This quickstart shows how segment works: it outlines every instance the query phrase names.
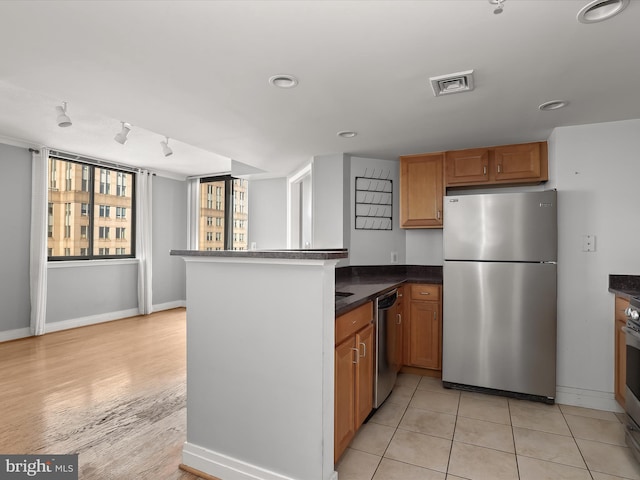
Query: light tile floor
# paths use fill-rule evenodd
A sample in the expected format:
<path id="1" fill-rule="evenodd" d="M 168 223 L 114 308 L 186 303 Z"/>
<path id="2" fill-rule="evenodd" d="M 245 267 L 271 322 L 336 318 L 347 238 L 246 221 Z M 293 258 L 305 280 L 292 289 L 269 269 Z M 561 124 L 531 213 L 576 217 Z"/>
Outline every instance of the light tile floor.
<path id="1" fill-rule="evenodd" d="M 615 413 L 563 405 L 550 405 L 483 394 L 444 389 L 439 379 L 401 373 L 393 393 L 370 420 L 360 430 L 336 466 L 340 480 L 625 480 L 640 480 L 640 466 L 626 446 L 621 418 Z"/>

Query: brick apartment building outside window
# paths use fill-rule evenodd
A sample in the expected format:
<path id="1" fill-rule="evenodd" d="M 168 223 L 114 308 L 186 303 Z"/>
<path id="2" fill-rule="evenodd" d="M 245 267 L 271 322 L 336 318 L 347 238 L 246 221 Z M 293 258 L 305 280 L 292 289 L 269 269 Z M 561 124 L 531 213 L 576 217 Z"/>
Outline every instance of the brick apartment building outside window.
<path id="1" fill-rule="evenodd" d="M 247 250 L 248 186 L 248 181 L 228 176 L 201 178 L 200 199 L 199 236 L 199 249 L 204 250 Z"/>
<path id="2" fill-rule="evenodd" d="M 134 248 L 135 242 L 135 201 L 134 197 L 135 173 L 93 164 L 88 158 L 86 163 L 81 160 L 71 160 L 53 153 L 48 160 L 48 254 L 49 260 L 84 260 L 98 258 L 131 258 L 135 256 Z"/>

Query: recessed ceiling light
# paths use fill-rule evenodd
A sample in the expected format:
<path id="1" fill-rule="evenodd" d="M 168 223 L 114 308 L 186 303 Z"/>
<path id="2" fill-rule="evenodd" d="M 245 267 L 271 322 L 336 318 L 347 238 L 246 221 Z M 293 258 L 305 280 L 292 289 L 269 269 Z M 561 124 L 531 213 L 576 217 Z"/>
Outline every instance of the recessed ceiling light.
<path id="1" fill-rule="evenodd" d="M 281 88 L 292 88 L 297 86 L 298 82 L 297 78 L 291 75 L 285 74 L 281 74 L 279 75 L 275 75 L 269 78 L 269 83 L 274 86 Z"/>
<path id="2" fill-rule="evenodd" d="M 628 6 L 630 0 L 593 0 L 586 5 L 577 13 L 577 19 L 579 22 L 584 24 L 600 22 L 608 19 L 618 14 Z"/>
<path id="3" fill-rule="evenodd" d="M 548 101 L 538 106 L 539 110 L 544 111 L 550 111 L 560 109 L 567 106 L 570 103 L 567 101 L 558 100 L 554 100 L 552 101 Z"/>
<path id="4" fill-rule="evenodd" d="M 341 131 L 337 133 L 337 137 L 338 136 L 345 138 L 352 138 L 356 136 L 357 134 L 357 132 L 351 131 Z"/>

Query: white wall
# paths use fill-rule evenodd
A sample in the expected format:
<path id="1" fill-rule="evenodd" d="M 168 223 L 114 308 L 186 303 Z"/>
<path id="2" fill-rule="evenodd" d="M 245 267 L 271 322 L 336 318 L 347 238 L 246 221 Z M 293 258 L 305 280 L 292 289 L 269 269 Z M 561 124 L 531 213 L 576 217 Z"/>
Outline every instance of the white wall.
<path id="1" fill-rule="evenodd" d="M 349 229 L 351 237 L 348 245 L 350 265 L 382 265 L 391 264 L 391 252 L 397 252 L 397 264 L 404 264 L 406 259 L 405 232 L 399 226 L 399 165 L 398 161 L 392 161 L 358 157 L 351 157 L 351 165 L 349 177 L 350 201 L 344 208 L 345 212 L 349 212 Z M 387 177 L 392 181 L 393 195 L 392 230 L 367 230 L 355 228 L 355 179 L 366 175 L 371 176 L 380 176 Z"/>
<path id="2" fill-rule="evenodd" d="M 255 241 L 257 249 L 281 249 L 286 248 L 287 242 L 286 232 L 287 226 L 287 178 L 276 178 L 263 180 L 251 180 L 249 184 L 248 203 L 248 211 L 249 219 L 248 224 L 249 232 L 248 237 L 250 244 Z"/>
<path id="3" fill-rule="evenodd" d="M 549 139 L 550 154 L 555 161 L 559 211 L 558 306 L 558 384 L 569 394 L 577 393 L 571 389 L 591 390 L 583 394 L 597 396 L 599 392 L 613 392 L 614 374 L 614 344 L 613 295 L 607 292 L 609 274 L 640 274 L 640 256 L 638 252 L 638 239 L 640 235 L 640 201 L 636 192 L 640 173 L 640 120 L 557 128 Z M 586 234 L 596 235 L 596 252 L 588 253 L 582 252 L 582 237 Z"/>

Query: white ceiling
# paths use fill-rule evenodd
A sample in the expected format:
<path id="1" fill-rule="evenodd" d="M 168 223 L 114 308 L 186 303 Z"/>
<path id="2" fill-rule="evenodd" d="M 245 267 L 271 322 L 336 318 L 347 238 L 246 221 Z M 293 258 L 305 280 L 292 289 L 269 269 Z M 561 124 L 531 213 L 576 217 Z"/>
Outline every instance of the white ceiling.
<path id="1" fill-rule="evenodd" d="M 495 16 L 488 0 L 344 1 L 6 1 L 0 1 L 0 136 L 181 175 L 205 174 L 231 170 L 231 159 L 274 176 L 288 174 L 315 155 L 339 152 L 392 160 L 400 155 L 440 150 L 544 140 L 556 126 L 640 118 L 640 2 L 632 0 L 626 10 L 606 22 L 586 25 L 576 22 L 576 12 L 590 0 L 506 0 L 503 14 Z M 475 91 L 434 98 L 428 77 L 474 69 Z M 269 76 L 285 73 L 296 75 L 300 84 L 293 90 L 276 89 L 267 83 Z M 73 127 L 57 128 L 55 106 L 66 100 Z M 135 125 L 124 147 L 113 140 L 122 119 Z M 537 105 L 556 98 L 570 101 L 568 108 L 551 112 L 539 112 Z M 159 142 L 168 134 L 175 155 L 163 158 Z M 358 136 L 348 140 L 335 135 L 340 130 L 357 130 Z"/>

